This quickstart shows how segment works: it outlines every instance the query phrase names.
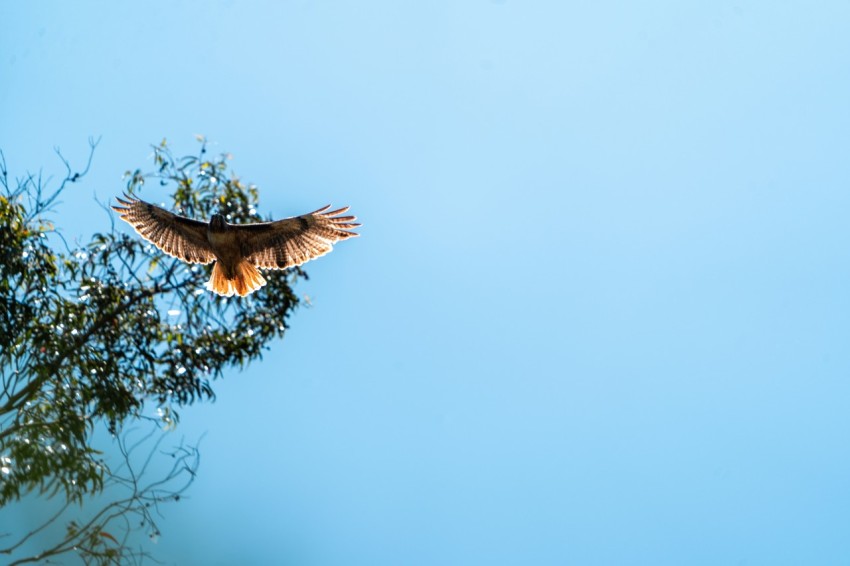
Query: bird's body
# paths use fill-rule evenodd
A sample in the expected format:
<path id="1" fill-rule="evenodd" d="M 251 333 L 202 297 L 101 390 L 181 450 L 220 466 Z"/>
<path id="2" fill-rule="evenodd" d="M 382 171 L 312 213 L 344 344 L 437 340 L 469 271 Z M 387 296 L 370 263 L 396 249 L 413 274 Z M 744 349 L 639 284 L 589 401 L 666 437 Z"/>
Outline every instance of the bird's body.
<path id="1" fill-rule="evenodd" d="M 241 254 L 239 249 L 238 241 L 229 236 L 230 226 L 226 221 L 222 215 L 216 214 L 211 218 L 207 234 L 208 241 L 214 250 L 219 261 L 225 262 L 229 259 L 234 262 Z"/>
<path id="2" fill-rule="evenodd" d="M 349 230 L 357 227 L 354 216 L 341 216 L 349 207 L 327 212 L 328 206 L 308 214 L 272 222 L 245 224 L 229 224 L 221 214 L 214 214 L 208 223 L 177 215 L 161 208 L 126 195 L 114 209 L 144 238 L 166 253 L 189 263 L 215 263 L 207 289 L 224 296 L 238 295 L 245 296 L 265 285 L 266 281 L 257 268 L 280 269 L 299 265 L 330 252 L 334 242 L 359 235 Z"/>
<path id="3" fill-rule="evenodd" d="M 223 216 L 215 213 L 211 218 L 207 232 L 207 239 L 216 257 L 216 263 L 213 267 L 211 278 L 207 285 L 208 289 L 226 296 L 234 293 L 244 296 L 258 289 L 266 284 L 266 280 L 253 265 L 245 260 L 241 250 L 244 249 L 237 226 L 227 223 Z"/>

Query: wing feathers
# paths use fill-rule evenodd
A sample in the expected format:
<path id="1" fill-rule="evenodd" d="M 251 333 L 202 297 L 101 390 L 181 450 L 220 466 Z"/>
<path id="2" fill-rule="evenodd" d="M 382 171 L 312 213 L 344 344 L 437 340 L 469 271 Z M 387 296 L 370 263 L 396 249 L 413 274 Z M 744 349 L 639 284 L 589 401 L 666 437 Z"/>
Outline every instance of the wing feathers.
<path id="1" fill-rule="evenodd" d="M 243 251 L 250 261 L 259 267 L 269 269 L 282 269 L 299 265 L 326 254 L 332 250 L 334 243 L 358 235 L 351 230 L 361 225 L 354 222 L 355 216 L 339 216 L 349 210 L 347 206 L 331 211 L 328 205 L 308 214 L 267 223 L 242 225 L 233 227 L 239 231 Z"/>
<path id="2" fill-rule="evenodd" d="M 164 252 L 189 263 L 210 263 L 216 259 L 207 238 L 207 224 L 174 214 L 161 208 L 124 194 L 124 198 L 116 198 L 120 205 L 111 207 L 145 239 Z"/>

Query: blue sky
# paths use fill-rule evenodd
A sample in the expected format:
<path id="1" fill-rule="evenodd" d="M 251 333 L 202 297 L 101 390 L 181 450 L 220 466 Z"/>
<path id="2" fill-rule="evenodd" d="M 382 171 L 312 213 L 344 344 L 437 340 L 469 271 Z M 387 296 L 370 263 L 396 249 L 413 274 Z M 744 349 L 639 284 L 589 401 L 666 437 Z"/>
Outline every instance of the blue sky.
<path id="1" fill-rule="evenodd" d="M 53 146 L 80 163 L 88 135 L 102 136 L 91 175 L 64 198 L 62 224 L 71 237 L 109 226 L 106 214 L 92 201 L 121 193 L 123 171 L 148 164 L 149 145 L 167 137 L 178 153 L 195 150 L 194 134 L 206 134 L 214 150 L 234 153 L 233 169 L 261 188 L 262 213 L 289 217 L 327 204 L 349 204 L 364 224 L 361 236 L 307 267 L 312 279 L 297 289 L 315 304 L 294 316 L 291 332 L 259 363 L 217 383 L 218 402 L 185 410 L 178 435 L 203 439 L 201 471 L 188 499 L 166 509 L 155 555 L 169 564 L 836 564 L 850 561 L 850 271 L 847 248 L 850 206 L 850 5 L 844 2 L 580 2 L 545 0 L 323 1 L 273 2 L 0 3 L 0 144 L 14 173 L 37 168 L 60 174 Z"/>

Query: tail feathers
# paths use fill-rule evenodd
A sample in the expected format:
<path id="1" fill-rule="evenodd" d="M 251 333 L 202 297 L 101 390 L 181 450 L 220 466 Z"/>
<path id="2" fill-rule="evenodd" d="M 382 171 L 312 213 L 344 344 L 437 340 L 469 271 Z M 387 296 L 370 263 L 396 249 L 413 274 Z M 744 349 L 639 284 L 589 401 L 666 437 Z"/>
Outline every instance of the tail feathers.
<path id="1" fill-rule="evenodd" d="M 220 295 L 228 297 L 236 294 L 243 297 L 255 291 L 265 285 L 266 281 L 254 265 L 246 261 L 242 261 L 234 268 L 234 274 L 232 278 L 227 278 L 225 271 L 220 262 L 216 262 L 212 271 L 211 277 L 206 286 L 207 289 Z"/>

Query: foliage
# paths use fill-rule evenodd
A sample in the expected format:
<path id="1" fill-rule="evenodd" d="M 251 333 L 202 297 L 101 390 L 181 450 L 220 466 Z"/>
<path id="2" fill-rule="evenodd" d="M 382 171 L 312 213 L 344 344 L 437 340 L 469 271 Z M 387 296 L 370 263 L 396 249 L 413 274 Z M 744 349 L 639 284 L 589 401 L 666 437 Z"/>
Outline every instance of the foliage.
<path id="1" fill-rule="evenodd" d="M 40 176 L 29 175 L 10 183 L 4 157 L 0 156 L 0 380 L 0 507 L 33 492 L 45 497 L 59 496 L 70 505 L 100 492 L 114 475 L 90 441 L 95 430 L 103 424 L 117 438 L 130 422 L 143 420 L 157 409 L 161 426 L 173 427 L 181 405 L 214 398 L 211 382 L 231 367 L 241 367 L 260 357 L 271 341 L 284 335 L 287 318 L 299 302 L 291 287 L 304 273 L 298 269 L 267 274 L 268 285 L 246 298 L 223 298 L 204 290 L 210 267 L 187 265 L 156 250 L 123 225 L 93 236 L 88 244 L 71 250 L 53 224 L 57 199 L 68 186 L 81 180 L 88 171 L 97 142 L 92 142 L 87 167 L 76 173 L 65 159 L 66 176 L 57 189 L 48 193 Z M 164 142 L 154 147 L 153 172 L 127 171 L 126 192 L 139 195 L 150 182 L 171 187 L 174 211 L 202 219 L 218 211 L 234 222 L 257 221 L 258 190 L 252 185 L 247 186 L 228 170 L 228 155 L 208 157 L 205 141 L 201 138 L 199 154 L 176 158 Z"/>

